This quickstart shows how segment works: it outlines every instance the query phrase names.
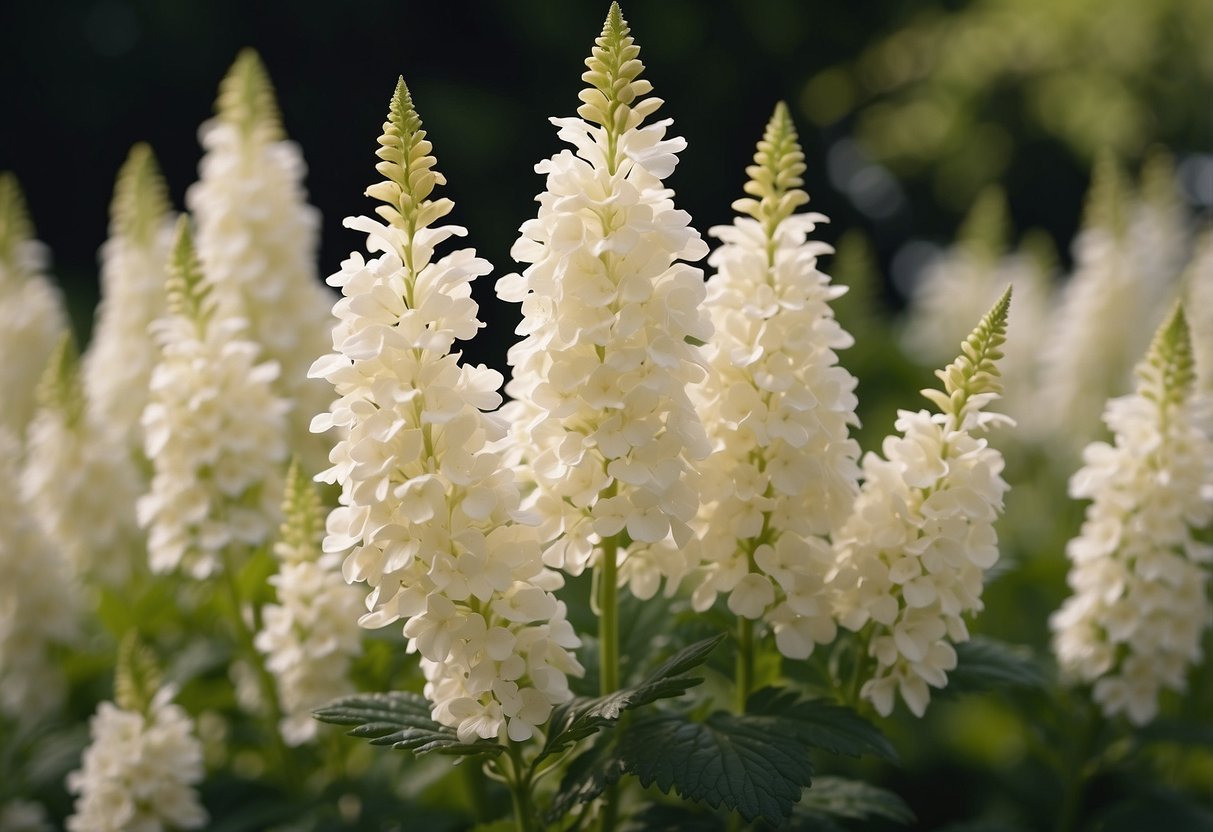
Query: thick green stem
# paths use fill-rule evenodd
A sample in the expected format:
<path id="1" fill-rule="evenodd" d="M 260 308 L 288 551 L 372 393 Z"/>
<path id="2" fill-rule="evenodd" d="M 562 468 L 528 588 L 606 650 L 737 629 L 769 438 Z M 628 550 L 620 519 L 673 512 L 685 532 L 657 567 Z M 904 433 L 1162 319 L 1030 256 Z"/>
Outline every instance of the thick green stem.
<path id="1" fill-rule="evenodd" d="M 510 792 L 517 832 L 540 832 L 531 800 L 531 778 L 529 770 L 523 761 L 520 748 L 511 741 L 507 747 L 512 769 L 506 777 Z"/>
<path id="2" fill-rule="evenodd" d="M 753 621 L 741 615 L 738 619 L 735 692 L 736 696 L 736 709 L 739 714 L 744 714 L 749 696 L 753 689 L 754 683 L 754 644 Z"/>

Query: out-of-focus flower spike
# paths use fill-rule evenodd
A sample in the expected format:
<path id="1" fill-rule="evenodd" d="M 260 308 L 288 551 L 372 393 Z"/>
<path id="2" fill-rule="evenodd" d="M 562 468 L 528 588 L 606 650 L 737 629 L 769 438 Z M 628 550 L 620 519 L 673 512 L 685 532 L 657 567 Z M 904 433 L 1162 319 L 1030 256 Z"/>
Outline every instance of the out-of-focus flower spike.
<path id="1" fill-rule="evenodd" d="M 1083 220 L 1083 228 L 1098 228 L 1118 239 L 1123 238 L 1127 231 L 1131 188 L 1124 169 L 1111 150 L 1105 149 L 1096 155 L 1092 173 L 1091 183 L 1085 201 Z"/>
<path id="2" fill-rule="evenodd" d="M 213 285 L 204 279 L 202 268 L 193 240 L 193 235 L 189 218 L 183 215 L 177 222 L 170 262 L 170 276 L 166 286 L 168 308 L 171 313 L 182 316 L 195 324 L 200 332 L 205 330 L 214 313 L 214 304 L 210 301 Z"/>
<path id="3" fill-rule="evenodd" d="M 216 105 L 216 113 L 220 120 L 232 124 L 246 136 L 264 142 L 281 141 L 284 137 L 280 115 L 273 86 L 259 54 L 253 48 L 245 48 L 240 52 L 221 83 Z"/>
<path id="4" fill-rule="evenodd" d="M 1005 192 L 995 184 L 986 188 L 978 195 L 958 232 L 958 245 L 982 268 L 992 268 L 1006 252 L 1010 226 L 1010 220 Z"/>
<path id="5" fill-rule="evenodd" d="M 162 675 L 152 651 L 140 641 L 136 632 L 131 630 L 123 639 L 119 647 L 114 683 L 115 703 L 124 710 L 140 713 L 146 713 L 155 695 L 162 688 Z"/>
<path id="6" fill-rule="evenodd" d="M 0 172 L 0 263 L 7 265 L 11 264 L 16 255 L 18 244 L 33 237 L 33 228 L 23 194 L 16 178 L 11 172 Z"/>
<path id="7" fill-rule="evenodd" d="M 155 156 L 149 144 L 141 142 L 133 146 L 117 177 L 110 211 L 111 219 L 111 234 L 127 237 L 136 245 L 146 247 L 152 244 L 171 208 L 167 187 Z"/>
<path id="8" fill-rule="evenodd" d="M 46 366 L 37 390 L 38 407 L 57 410 L 64 414 L 66 424 L 70 428 L 77 426 L 83 414 L 85 401 L 79 371 L 79 355 L 71 333 L 64 333 Z"/>

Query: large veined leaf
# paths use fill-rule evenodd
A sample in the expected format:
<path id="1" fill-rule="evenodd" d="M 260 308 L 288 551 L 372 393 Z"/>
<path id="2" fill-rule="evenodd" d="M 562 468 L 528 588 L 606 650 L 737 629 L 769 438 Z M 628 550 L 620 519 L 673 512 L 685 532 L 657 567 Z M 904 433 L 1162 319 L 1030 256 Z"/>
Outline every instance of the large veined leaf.
<path id="1" fill-rule="evenodd" d="M 620 740 L 619 754 L 626 772 L 636 775 L 644 787 L 654 784 L 663 791 L 673 790 L 685 798 L 737 811 L 749 821 L 761 817 L 775 824 L 788 819 L 804 788 L 810 785 L 813 770 L 806 745 L 786 728 L 785 721 L 774 717 L 716 712 L 700 723 L 678 715 L 661 715 L 634 722 Z"/>
<path id="2" fill-rule="evenodd" d="M 949 680 L 945 693 L 962 693 L 986 691 L 1009 687 L 1030 688 L 1045 688 L 1049 683 L 1043 669 L 1028 648 L 985 637 L 976 637 L 970 641 L 955 645 L 958 658 L 957 667 L 948 674 Z"/>
<path id="3" fill-rule="evenodd" d="M 430 703 L 422 696 L 412 692 L 395 691 L 384 693 L 359 694 L 340 698 L 314 712 L 316 718 L 324 722 L 355 727 L 347 733 L 351 736 L 369 739 L 371 744 L 411 750 L 418 755 L 433 751 L 451 755 L 498 754 L 505 749 L 495 741 L 482 740 L 472 743 L 462 743 L 453 729 L 435 722 L 430 716 Z"/>
<path id="4" fill-rule="evenodd" d="M 876 727 L 849 708 L 827 700 L 804 698 L 794 690 L 783 688 L 765 688 L 754 693 L 747 702 L 747 713 L 780 718 L 783 724 L 783 729 L 808 745 L 834 753 L 857 757 L 870 754 L 892 761 L 896 761 L 896 752 L 893 746 Z"/>

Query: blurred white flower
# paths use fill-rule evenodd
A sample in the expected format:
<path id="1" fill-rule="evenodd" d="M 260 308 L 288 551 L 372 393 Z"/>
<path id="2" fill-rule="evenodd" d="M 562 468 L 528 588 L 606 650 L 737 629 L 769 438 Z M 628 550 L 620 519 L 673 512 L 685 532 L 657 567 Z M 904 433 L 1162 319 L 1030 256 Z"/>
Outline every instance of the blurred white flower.
<path id="1" fill-rule="evenodd" d="M 146 144 L 135 144 L 118 176 L 111 211 L 109 237 L 101 249 L 101 297 L 92 336 L 82 360 L 82 373 L 89 419 L 102 433 L 105 443 L 113 445 L 113 451 L 129 457 L 131 466 L 142 457 L 143 446 L 140 416 L 148 400 L 150 376 L 158 353 L 150 331 L 150 324 L 165 313 L 168 270 L 174 222 L 166 187 L 151 150 Z"/>
<path id="2" fill-rule="evenodd" d="M 930 687 L 943 688 L 957 660 L 953 644 L 969 639 L 964 615 L 980 611 L 984 573 L 999 559 L 994 523 L 1004 501 L 1003 456 L 976 435 L 1008 419 L 982 410 L 999 392 L 997 361 L 1005 337 L 1010 289 L 966 340 L 960 358 L 936 374 L 944 381 L 944 390 L 922 391 L 939 409 L 940 413 L 900 411 L 895 425 L 900 434 L 885 437 L 881 456 L 871 452 L 863 458 L 864 482 L 849 519 L 836 536 L 837 571 L 832 580 L 838 620 L 845 628 L 868 633 L 868 653 L 877 666 L 859 693 L 884 716 L 892 712 L 896 694 L 920 717 L 930 702 Z"/>
<path id="3" fill-rule="evenodd" d="M 499 298 L 522 305 L 521 341 L 508 351 L 514 377 L 505 390 L 514 401 L 504 408 L 517 458 L 510 458 L 535 485 L 526 506 L 540 517 L 545 563 L 576 575 L 598 563 L 602 539 L 620 536 L 621 577 L 639 594 L 652 593 L 658 573 L 675 582 L 687 568 L 678 551 L 687 543 L 699 500 L 693 462 L 706 456 L 708 448 L 700 421 L 687 395 L 687 387 L 703 378 L 702 358 L 691 342 L 708 340 L 712 329 L 703 308 L 703 272 L 684 263 L 703 258 L 708 249 L 661 181 L 673 170 L 685 140 L 665 137 L 670 120 L 639 126 L 661 103 L 640 75 L 639 50 L 615 6 L 588 61 L 578 118 L 553 118 L 560 138 L 573 146 L 535 166 L 547 178 L 537 217 L 524 223 L 511 255 L 527 268 L 497 281 Z"/>
<path id="4" fill-rule="evenodd" d="M 1196 391 L 1190 333 L 1181 308 L 1159 329 L 1146 359 L 1139 366 L 1136 392 L 1109 401 L 1104 419 L 1114 434 L 1114 443 L 1093 442 L 1084 450 L 1084 466 L 1070 479 L 1070 496 L 1091 501 L 1081 533 L 1067 545 L 1073 594 L 1051 618 L 1055 651 L 1063 671 L 1074 680 L 1093 685 L 1093 697 L 1107 716 L 1123 713 L 1135 724 L 1145 724 L 1157 714 L 1160 689 L 1185 690 L 1187 669 L 1202 658 L 1201 637 L 1213 619 L 1208 593 L 1213 548 L 1195 533 L 1213 521 L 1213 402 Z"/>
<path id="5" fill-rule="evenodd" d="M 151 377 L 149 402 L 142 416 L 146 454 L 154 469 L 150 492 L 139 499 L 136 507 L 139 524 L 147 529 L 149 562 L 153 572 L 161 573 L 181 568 L 194 577 L 203 579 L 221 567 L 225 549 L 259 546 L 270 537 L 277 521 L 282 472 L 287 452 L 284 433 L 288 403 L 272 394 L 272 385 L 279 372 L 276 363 L 258 363 L 259 347 L 248 339 L 243 319 L 222 317 L 210 293 L 211 282 L 200 270 L 185 217 L 179 223 L 173 258 L 173 276 L 168 285 L 168 314 L 152 325 L 161 353 Z"/>
<path id="6" fill-rule="evenodd" d="M 855 378 L 838 364 L 836 351 L 854 343 L 834 318 L 829 302 L 842 294 L 817 267 L 817 257 L 831 248 L 806 238 L 823 215 L 792 213 L 809 198 L 800 187 L 804 159 L 786 106 L 779 103 L 760 143 L 745 191 L 753 196 L 733 203 L 742 216 L 709 232 L 724 242 L 708 260 L 718 270 L 708 281 L 707 307 L 716 333 L 706 349 L 708 377 L 691 390 L 714 451 L 703 464 L 703 502 L 694 524 L 697 536 L 691 555 L 702 565 L 693 597 L 695 609 L 706 610 L 720 592 L 728 595 L 728 607 L 735 615 L 768 621 L 780 652 L 792 658 L 807 658 L 815 644 L 832 641 L 836 628 L 824 578 L 834 565 L 827 536 L 844 522 L 857 491 L 859 446 L 848 434 L 856 420 Z"/>
<path id="7" fill-rule="evenodd" d="M 333 393 L 323 382 L 307 378 L 311 362 L 329 350 L 333 297 L 321 281 L 316 268 L 320 220 L 318 211 L 308 204 L 302 183 L 307 170 L 298 145 L 285 138 L 271 82 L 257 54 L 248 48 L 240 53 L 220 86 L 215 118 L 203 123 L 198 134 L 205 153 L 199 165 L 199 181 L 188 189 L 185 200 L 197 223 L 197 249 L 204 270 L 212 284 L 220 317 L 244 319 L 249 326 L 245 337 L 259 346 L 267 360 L 275 361 L 282 370 L 274 383 L 275 393 L 295 404 L 288 421 L 290 443 L 310 471 L 324 467 L 332 441 L 309 431 L 310 416 L 328 407 Z"/>
<path id="8" fill-rule="evenodd" d="M 365 581 L 371 588 L 362 625 L 376 628 L 403 619 L 410 650 L 420 652 L 435 720 L 455 728 L 463 741 L 494 737 L 524 740 L 547 719 L 552 707 L 571 698 L 565 676 L 583 671 L 569 650 L 580 644 L 551 591 L 562 585 L 559 575 L 544 568 L 534 527 L 525 525 L 513 472 L 491 445 L 506 435 L 503 420 L 487 412 L 499 406 L 501 375 L 485 367 L 464 365 L 450 351 L 456 339 L 467 340 L 481 327 L 469 282 L 492 267 L 466 248 L 433 260 L 435 247 L 464 228 L 430 225 L 452 210 L 450 200 L 429 198 L 435 185 L 445 184 L 402 79 L 393 98 L 378 153 L 384 181 L 369 188 L 367 194 L 385 203 L 376 209 L 387 225 L 366 217 L 346 219 L 346 226 L 367 232 L 370 261 L 354 252 L 328 281 L 345 295 L 334 307 L 333 353 L 316 361 L 311 373 L 331 382 L 340 398 L 312 422 L 316 431 L 337 427 L 347 432 L 331 453 L 332 466 L 318 478 L 342 485 L 341 505 L 328 516 L 324 552 L 349 553 L 342 568 L 347 581 Z"/>
<path id="9" fill-rule="evenodd" d="M 96 580 L 114 586 L 123 582 L 135 566 L 133 553 L 143 549 L 133 507 L 142 487 L 137 468 L 125 445 L 92 421 L 86 408 L 75 347 L 66 335 L 47 367 L 39 389 L 39 406 L 27 428 L 27 445 L 19 485 L 26 504 L 49 545 L 61 553 L 75 578 Z"/>
<path id="10" fill-rule="evenodd" d="M 0 173 L 0 354 L 8 357 L 0 365 L 0 388 L 3 392 L 3 401 L 0 405 L 0 429 L 8 430 L 20 442 L 35 408 L 37 383 L 54 349 L 68 329 L 67 317 L 59 289 L 47 278 L 48 255 L 45 246 L 34 238 L 24 199 L 16 179 L 11 173 Z"/>
<path id="11" fill-rule="evenodd" d="M 312 716 L 312 710 L 354 690 L 348 676 L 349 663 L 361 650 L 359 622 L 361 595 L 342 579 L 338 555 L 321 555 L 321 542 L 324 534 L 322 509 L 316 492 L 296 461 L 288 474 L 283 510 L 284 522 L 274 549 L 280 563 L 277 574 L 268 579 L 276 590 L 277 601 L 262 607 L 262 626 L 255 638 L 255 647 L 266 656 L 266 667 L 274 676 L 283 713 L 280 730 L 288 745 L 299 745 L 314 738 L 318 724 Z"/>
<path id="12" fill-rule="evenodd" d="M 55 710 L 63 700 L 64 684 L 60 669 L 48 652 L 53 645 L 70 643 L 77 634 L 79 615 L 75 584 L 71 580 L 57 548 L 44 537 L 14 484 L 18 481 L 18 463 L 21 458 L 21 446 L 6 428 L 0 426 L 0 480 L 10 485 L 0 488 L 0 575 L 4 576 L 0 583 L 0 712 L 20 719 L 36 719 Z"/>
<path id="13" fill-rule="evenodd" d="M 163 687 L 143 710 L 126 709 L 105 700 L 90 721 L 91 743 L 83 754 L 82 768 L 67 775 L 67 790 L 77 796 L 74 814 L 66 820 L 68 832 L 159 832 L 163 830 L 203 828 L 209 818 L 193 788 L 204 776 L 201 744 L 196 739 L 192 720 L 181 707 L 172 702 L 173 690 Z"/>

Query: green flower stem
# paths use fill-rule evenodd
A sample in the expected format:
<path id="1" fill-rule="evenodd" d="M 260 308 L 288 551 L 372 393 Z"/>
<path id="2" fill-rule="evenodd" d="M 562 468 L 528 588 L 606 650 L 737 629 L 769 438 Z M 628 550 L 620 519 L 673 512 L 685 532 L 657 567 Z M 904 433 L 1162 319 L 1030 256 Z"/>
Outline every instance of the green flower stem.
<path id="1" fill-rule="evenodd" d="M 599 615 L 599 654 L 600 691 L 603 696 L 612 693 L 620 687 L 619 625 L 618 616 L 618 538 L 613 536 L 603 540 L 602 544 L 597 602 Z M 604 791 L 600 828 L 604 832 L 608 832 L 616 826 L 618 811 L 618 784 L 613 784 Z"/>
<path id="2" fill-rule="evenodd" d="M 743 616 L 739 616 L 738 621 L 737 647 L 736 658 L 736 707 L 738 714 L 745 714 L 749 694 L 753 691 L 754 679 L 754 633 L 753 621 Z"/>
<path id="3" fill-rule="evenodd" d="M 531 769 L 524 763 L 519 745 L 510 741 L 507 746 L 510 763 L 505 778 L 510 791 L 517 832 L 540 832 L 531 799 Z"/>
<path id="4" fill-rule="evenodd" d="M 233 554 L 230 547 L 225 547 L 222 551 L 224 580 L 237 638 L 241 649 L 251 663 L 260 684 L 262 695 L 267 705 L 269 735 L 273 738 L 273 752 L 279 764 L 278 770 L 283 782 L 293 789 L 301 783 L 294 769 L 294 760 L 281 735 L 279 726 L 283 716 L 278 699 L 275 683 L 254 643 L 254 633 L 242 613 L 242 601 L 237 579 Z"/>

